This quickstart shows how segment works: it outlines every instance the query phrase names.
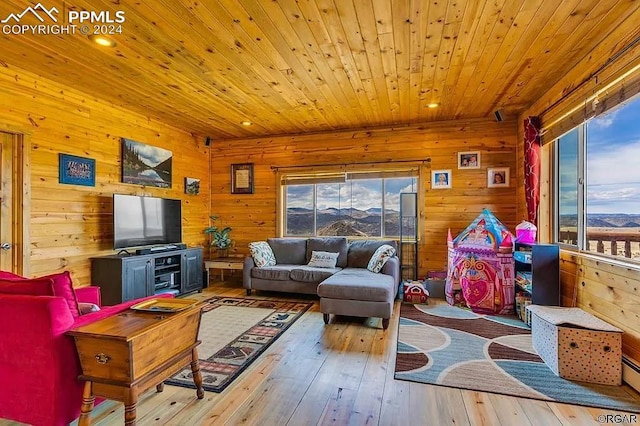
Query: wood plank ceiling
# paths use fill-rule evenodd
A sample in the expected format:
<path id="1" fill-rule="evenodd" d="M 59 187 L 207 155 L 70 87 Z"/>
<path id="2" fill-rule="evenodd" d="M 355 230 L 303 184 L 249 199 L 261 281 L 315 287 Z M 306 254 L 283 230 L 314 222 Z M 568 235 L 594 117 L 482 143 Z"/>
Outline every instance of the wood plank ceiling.
<path id="1" fill-rule="evenodd" d="M 44 7 L 56 7 L 63 22 L 70 10 L 126 12 L 121 34 L 112 35 L 118 46 L 106 49 L 89 41 L 85 35 L 0 35 L 0 65 L 21 68 L 201 136 L 223 139 L 423 123 L 436 120 L 448 120 L 491 116 L 499 108 L 509 118 L 526 108 L 618 26 L 629 26 L 629 40 L 620 40 L 619 48 L 639 35 L 640 1 L 629 0 L 205 0 L 105 1 L 100 0 L 42 1 Z M 0 20 L 38 2 L 3 0 L 0 5 Z M 250 120 L 255 124 L 245 128 L 240 122 Z M 26 14 L 21 23 L 33 23 Z M 428 108 L 429 103 L 438 103 L 440 108 Z"/>

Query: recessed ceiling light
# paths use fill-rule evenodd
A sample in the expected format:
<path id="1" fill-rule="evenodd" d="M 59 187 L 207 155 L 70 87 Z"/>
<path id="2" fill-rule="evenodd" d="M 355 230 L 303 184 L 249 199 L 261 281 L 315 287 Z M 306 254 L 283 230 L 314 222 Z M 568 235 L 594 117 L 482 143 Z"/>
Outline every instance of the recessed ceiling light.
<path id="1" fill-rule="evenodd" d="M 89 39 L 95 43 L 101 46 L 108 47 L 115 47 L 116 45 L 115 41 L 111 39 L 101 35 L 91 35 L 90 34 Z"/>
<path id="2" fill-rule="evenodd" d="M 244 126 L 251 126 L 253 123 L 250 121 L 243 121 L 240 123 Z"/>
<path id="3" fill-rule="evenodd" d="M 431 103 L 426 106 L 429 108 L 436 108 L 440 105 L 437 103 Z"/>

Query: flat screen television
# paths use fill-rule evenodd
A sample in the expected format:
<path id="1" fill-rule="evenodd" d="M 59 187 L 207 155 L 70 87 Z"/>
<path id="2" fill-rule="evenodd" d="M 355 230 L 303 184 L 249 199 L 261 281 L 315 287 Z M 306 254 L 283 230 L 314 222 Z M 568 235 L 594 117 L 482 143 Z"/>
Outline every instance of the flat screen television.
<path id="1" fill-rule="evenodd" d="M 135 247 L 181 243 L 182 239 L 182 229 L 181 200 L 161 198 L 157 197 L 113 194 L 113 215 L 114 249 L 122 249 Z"/>

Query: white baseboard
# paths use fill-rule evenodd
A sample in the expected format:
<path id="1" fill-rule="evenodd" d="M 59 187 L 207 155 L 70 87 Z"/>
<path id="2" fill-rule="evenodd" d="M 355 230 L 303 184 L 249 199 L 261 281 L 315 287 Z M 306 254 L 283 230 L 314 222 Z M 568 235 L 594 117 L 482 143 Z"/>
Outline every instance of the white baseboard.
<path id="1" fill-rule="evenodd" d="M 623 381 L 627 383 L 629 386 L 633 387 L 636 391 L 640 392 L 640 366 L 634 361 L 624 356 L 623 355 L 622 369 Z"/>

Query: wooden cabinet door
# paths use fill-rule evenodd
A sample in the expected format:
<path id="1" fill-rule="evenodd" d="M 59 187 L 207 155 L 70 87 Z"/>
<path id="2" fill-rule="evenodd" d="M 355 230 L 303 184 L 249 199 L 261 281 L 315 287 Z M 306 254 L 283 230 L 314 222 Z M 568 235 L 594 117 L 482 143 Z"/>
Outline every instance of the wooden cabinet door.
<path id="1" fill-rule="evenodd" d="M 182 268 L 182 284 L 181 293 L 191 292 L 192 291 L 201 290 L 203 286 L 203 256 L 202 249 L 198 248 L 194 248 L 192 249 L 187 249 L 183 255 Z"/>
<path id="2" fill-rule="evenodd" d="M 152 258 L 147 256 L 124 259 L 123 262 L 125 263 L 123 273 L 123 302 L 143 297 L 149 296 L 154 294 L 152 269 Z"/>

